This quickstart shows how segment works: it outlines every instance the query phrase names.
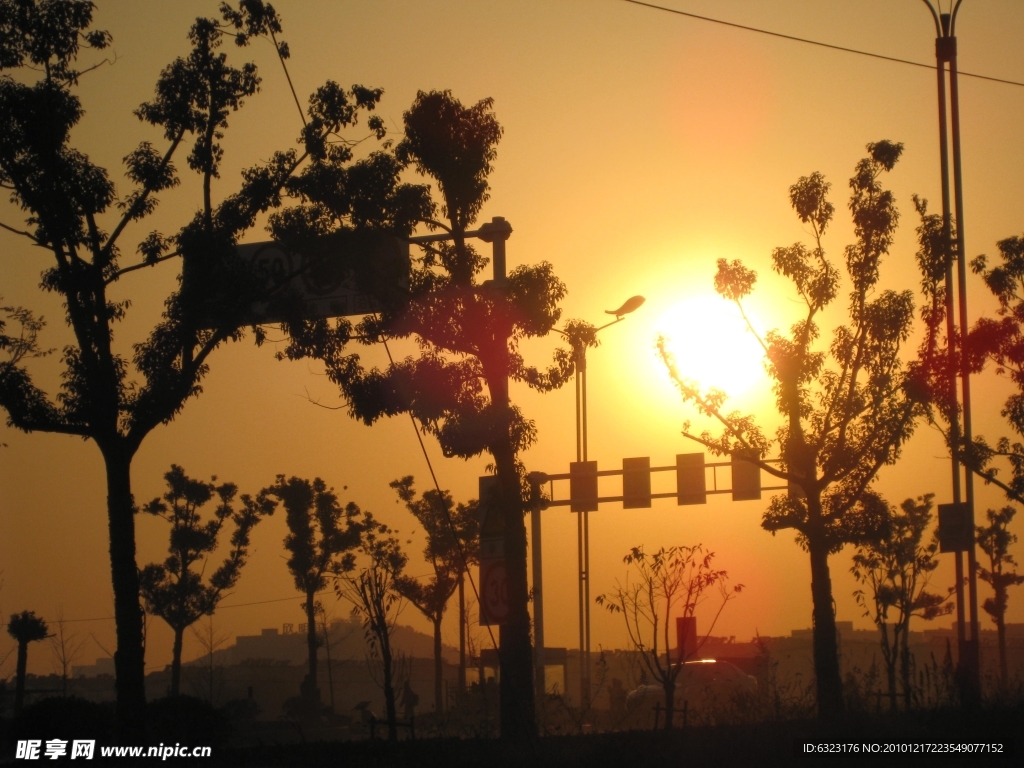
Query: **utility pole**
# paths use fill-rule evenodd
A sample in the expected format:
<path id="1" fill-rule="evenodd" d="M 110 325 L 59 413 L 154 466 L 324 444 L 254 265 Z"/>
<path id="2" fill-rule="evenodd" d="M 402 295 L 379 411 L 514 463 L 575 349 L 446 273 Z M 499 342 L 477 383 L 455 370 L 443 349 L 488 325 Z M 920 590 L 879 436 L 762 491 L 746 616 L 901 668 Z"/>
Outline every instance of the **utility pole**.
<path id="1" fill-rule="evenodd" d="M 962 430 L 955 407 L 951 409 L 950 438 L 952 461 L 953 507 L 962 519 L 961 528 L 970 533 L 954 551 L 957 606 L 958 671 L 962 700 L 971 707 L 980 703 L 980 652 L 977 591 L 977 564 L 974 534 L 974 494 L 973 471 L 968 465 L 963 475 L 963 500 L 961 500 L 961 463 L 958 455 L 972 443 L 970 372 L 964 343 L 969 329 L 967 310 L 966 273 L 957 60 L 956 17 L 962 1 L 958 0 L 950 13 L 938 13 L 929 0 L 924 0 L 935 22 L 942 203 L 943 239 L 946 256 L 946 318 L 950 370 L 958 372 L 960 383 L 959 394 L 955 374 L 950 377 L 948 397 L 951 405 L 961 405 L 963 416 Z M 955 220 L 951 213 L 949 145 L 950 133 L 952 141 L 953 200 Z M 965 611 L 963 550 L 966 550 L 968 591 Z M 953 260 L 957 263 L 956 290 L 958 313 L 954 311 Z M 949 77 L 949 113 L 947 117 L 947 66 Z M 965 631 L 965 614 L 969 612 L 969 631 Z M 955 338 L 961 339 L 959 351 L 955 346 Z"/>
<path id="2" fill-rule="evenodd" d="M 496 328 L 487 359 L 484 364 L 492 405 L 505 427 L 504 434 L 491 449 L 497 470 L 498 491 L 496 500 L 503 523 L 502 549 L 505 564 L 508 611 L 499 624 L 499 641 L 501 732 L 503 737 L 532 737 L 536 735 L 534 688 L 534 665 L 528 604 L 527 541 L 518 476 L 508 428 L 511 416 L 508 377 L 509 367 L 508 340 L 511 334 L 511 320 L 506 317 Z M 506 242 L 512 234 L 512 226 L 502 217 L 495 217 L 475 230 L 461 233 L 462 238 L 477 238 L 492 245 L 493 279 L 484 284 L 500 299 L 507 289 Z M 454 240 L 452 233 L 409 237 L 408 243 L 421 244 Z"/>

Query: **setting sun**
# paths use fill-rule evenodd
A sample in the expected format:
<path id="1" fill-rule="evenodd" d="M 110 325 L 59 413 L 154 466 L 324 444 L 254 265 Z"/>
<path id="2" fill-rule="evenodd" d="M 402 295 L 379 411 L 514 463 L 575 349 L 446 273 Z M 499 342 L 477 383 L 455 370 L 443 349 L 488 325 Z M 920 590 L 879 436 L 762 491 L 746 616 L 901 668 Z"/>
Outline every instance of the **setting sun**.
<path id="1" fill-rule="evenodd" d="M 667 341 L 667 348 L 674 355 L 680 375 L 699 383 L 702 389 L 717 388 L 734 397 L 742 395 L 764 382 L 766 377 L 763 367 L 763 350 L 735 306 L 718 296 L 705 295 L 690 298 L 676 304 L 664 314 L 657 330 Z"/>

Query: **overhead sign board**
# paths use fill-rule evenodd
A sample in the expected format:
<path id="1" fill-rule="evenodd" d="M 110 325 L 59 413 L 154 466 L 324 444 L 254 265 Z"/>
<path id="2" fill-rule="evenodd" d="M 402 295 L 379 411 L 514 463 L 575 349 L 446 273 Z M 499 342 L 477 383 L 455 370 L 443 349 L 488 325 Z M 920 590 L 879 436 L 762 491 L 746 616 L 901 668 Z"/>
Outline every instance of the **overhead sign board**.
<path id="1" fill-rule="evenodd" d="M 326 236 L 301 249 L 273 241 L 238 245 L 235 250 L 253 280 L 250 289 L 259 295 L 241 319 L 239 325 L 274 323 L 296 318 L 324 318 L 367 314 L 382 310 L 377 296 L 408 287 L 410 269 L 409 242 L 383 233 L 342 232 Z M 211 307 L 210 314 L 216 317 L 217 307 Z"/>

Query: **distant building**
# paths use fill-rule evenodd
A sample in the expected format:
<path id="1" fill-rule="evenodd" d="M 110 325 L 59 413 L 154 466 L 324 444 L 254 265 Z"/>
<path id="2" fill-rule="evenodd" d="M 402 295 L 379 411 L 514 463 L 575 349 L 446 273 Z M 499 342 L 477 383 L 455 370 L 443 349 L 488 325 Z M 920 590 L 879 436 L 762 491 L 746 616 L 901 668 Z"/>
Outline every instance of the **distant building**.
<path id="1" fill-rule="evenodd" d="M 87 678 L 99 677 L 105 675 L 114 676 L 115 672 L 114 660 L 113 657 L 101 657 L 96 659 L 94 664 L 90 665 L 73 665 L 71 674 L 72 678 L 86 677 Z"/>
<path id="2" fill-rule="evenodd" d="M 299 686 L 308 669 L 308 648 L 304 624 L 298 632 L 293 624 L 284 624 L 281 629 L 268 628 L 255 635 L 239 635 L 232 646 L 214 651 L 212 661 L 207 653 L 183 663 L 181 693 L 211 699 L 217 707 L 230 700 L 254 699 L 263 719 L 276 719 L 281 715 L 284 702 L 299 695 Z M 335 712 L 346 715 L 357 703 L 369 701 L 371 710 L 383 717 L 383 693 L 375 679 L 361 624 L 350 620 L 338 620 L 329 624 L 329 646 L 323 642 L 318 651 L 318 681 L 324 706 L 334 703 Z M 406 626 L 397 627 L 392 639 L 398 679 L 407 678 L 420 699 L 419 711 L 433 711 L 434 696 L 433 638 Z M 73 692 L 93 700 L 114 700 L 113 659 L 104 656 L 93 664 L 73 667 Z M 146 676 L 147 699 L 165 696 L 171 683 L 169 666 Z M 443 646 L 445 688 L 454 691 L 457 676 L 458 650 L 449 646 Z"/>

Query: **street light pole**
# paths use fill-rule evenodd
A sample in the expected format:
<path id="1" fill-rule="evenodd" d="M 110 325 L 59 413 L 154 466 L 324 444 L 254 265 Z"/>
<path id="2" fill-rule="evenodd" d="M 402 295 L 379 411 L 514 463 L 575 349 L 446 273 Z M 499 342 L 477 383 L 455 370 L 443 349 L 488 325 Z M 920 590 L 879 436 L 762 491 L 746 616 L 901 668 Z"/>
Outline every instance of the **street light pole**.
<path id="1" fill-rule="evenodd" d="M 576 446 L 577 462 L 588 462 L 586 363 L 586 348 L 596 343 L 595 338 L 597 333 L 621 321 L 645 302 L 645 297 L 633 296 L 616 310 L 606 311 L 606 314 L 614 315 L 615 319 L 586 333 L 570 334 L 562 330 L 557 331 L 572 344 L 576 392 Z M 589 708 L 591 690 L 590 681 L 590 659 L 591 647 L 590 624 L 589 511 L 578 512 L 578 536 L 580 643 L 580 672 L 581 712 Z"/>
<path id="2" fill-rule="evenodd" d="M 955 22 L 962 0 L 957 0 L 950 13 L 939 13 L 929 0 L 923 0 L 932 15 L 936 32 L 936 71 L 937 75 L 942 199 L 943 241 L 946 258 L 946 293 L 947 333 L 951 371 L 958 371 L 961 384 L 961 398 L 957 397 L 956 376 L 951 377 L 949 397 L 951 403 L 962 402 L 963 433 L 954 409 L 951 425 L 953 504 L 961 503 L 961 469 L 957 454 L 962 447 L 972 444 L 970 373 L 964 342 L 968 331 L 966 283 L 966 259 L 961 161 L 957 54 Z M 967 573 L 970 638 L 966 637 L 962 558 L 959 550 L 954 552 L 955 562 L 959 675 L 965 701 L 976 704 L 980 698 L 980 652 L 977 593 L 977 563 L 974 536 L 974 486 L 972 468 L 965 467 L 963 487 L 970 533 L 970 543 L 967 549 Z M 953 341 L 957 334 L 954 313 L 952 261 L 957 260 L 957 292 L 961 347 L 958 355 Z M 955 221 L 951 218 L 949 180 L 949 132 L 952 139 L 952 148 Z M 947 127 L 946 92 L 946 64 L 949 68 L 949 131 Z M 955 222 L 955 249 L 953 232 Z"/>

